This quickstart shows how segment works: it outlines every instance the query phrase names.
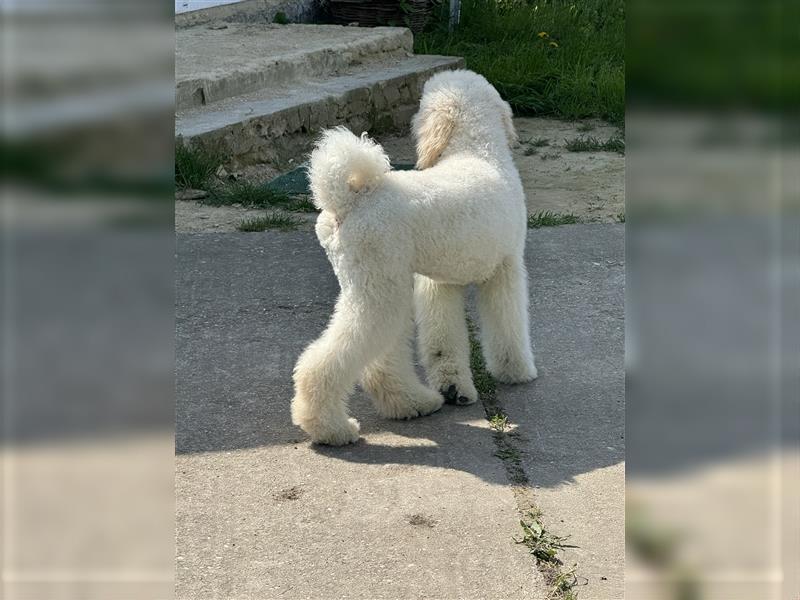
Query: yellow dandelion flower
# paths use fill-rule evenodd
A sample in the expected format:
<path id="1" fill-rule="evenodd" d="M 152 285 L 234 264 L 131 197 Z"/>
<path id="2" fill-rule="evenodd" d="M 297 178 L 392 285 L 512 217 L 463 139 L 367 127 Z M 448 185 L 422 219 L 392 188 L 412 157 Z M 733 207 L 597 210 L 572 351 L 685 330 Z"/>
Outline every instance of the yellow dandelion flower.
<path id="1" fill-rule="evenodd" d="M 556 41 L 550 41 L 549 44 L 549 46 L 556 48 L 560 47 L 559 46 Z"/>
<path id="2" fill-rule="evenodd" d="M 542 31 L 537 34 L 539 38 L 545 39 L 545 38 L 549 37 L 549 34 L 547 33 L 548 32 Z"/>

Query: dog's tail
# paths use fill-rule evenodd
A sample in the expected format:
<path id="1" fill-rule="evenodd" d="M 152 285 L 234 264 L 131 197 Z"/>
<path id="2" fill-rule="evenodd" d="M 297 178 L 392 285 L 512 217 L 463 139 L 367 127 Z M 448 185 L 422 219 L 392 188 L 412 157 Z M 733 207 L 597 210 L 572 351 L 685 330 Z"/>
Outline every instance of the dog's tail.
<path id="1" fill-rule="evenodd" d="M 320 209 L 329 211 L 341 216 L 348 212 L 358 200 L 376 188 L 390 168 L 389 160 L 382 147 L 364 134 L 359 138 L 344 127 L 339 127 L 325 131 L 312 152 L 308 172 L 314 204 Z"/>

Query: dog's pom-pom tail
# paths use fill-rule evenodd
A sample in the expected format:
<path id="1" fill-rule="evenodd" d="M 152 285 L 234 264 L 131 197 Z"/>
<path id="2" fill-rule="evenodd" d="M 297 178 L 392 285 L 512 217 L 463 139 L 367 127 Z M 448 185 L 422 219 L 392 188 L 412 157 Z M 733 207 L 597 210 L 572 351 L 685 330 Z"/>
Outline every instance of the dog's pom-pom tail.
<path id="1" fill-rule="evenodd" d="M 313 201 L 317 208 L 342 216 L 352 208 L 356 201 L 376 188 L 390 168 L 389 160 L 381 146 L 363 134 L 360 138 L 342 126 L 325 131 L 311 154 L 308 172 Z"/>

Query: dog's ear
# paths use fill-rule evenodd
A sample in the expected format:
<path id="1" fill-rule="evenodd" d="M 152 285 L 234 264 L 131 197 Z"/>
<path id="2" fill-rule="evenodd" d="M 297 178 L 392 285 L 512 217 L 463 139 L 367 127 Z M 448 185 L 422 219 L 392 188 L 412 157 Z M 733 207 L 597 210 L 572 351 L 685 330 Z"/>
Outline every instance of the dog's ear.
<path id="1" fill-rule="evenodd" d="M 413 126 L 417 141 L 417 168 L 421 170 L 433 166 L 447 146 L 456 124 L 458 108 L 454 102 L 437 102 L 421 108 L 414 118 Z"/>
<path id="2" fill-rule="evenodd" d="M 502 101 L 502 119 L 507 138 L 510 146 L 516 144 L 518 140 L 518 136 L 513 124 L 513 112 L 508 102 Z"/>

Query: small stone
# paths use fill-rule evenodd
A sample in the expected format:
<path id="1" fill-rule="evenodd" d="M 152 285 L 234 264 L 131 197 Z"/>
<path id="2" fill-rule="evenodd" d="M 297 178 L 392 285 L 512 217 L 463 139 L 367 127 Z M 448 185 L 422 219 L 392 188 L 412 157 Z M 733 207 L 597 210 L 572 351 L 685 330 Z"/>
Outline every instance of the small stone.
<path id="1" fill-rule="evenodd" d="M 216 176 L 221 179 L 227 179 L 228 177 L 228 173 L 224 167 L 224 166 L 220 165 L 217 170 L 216 172 Z"/>

